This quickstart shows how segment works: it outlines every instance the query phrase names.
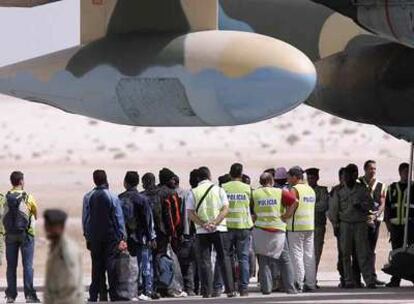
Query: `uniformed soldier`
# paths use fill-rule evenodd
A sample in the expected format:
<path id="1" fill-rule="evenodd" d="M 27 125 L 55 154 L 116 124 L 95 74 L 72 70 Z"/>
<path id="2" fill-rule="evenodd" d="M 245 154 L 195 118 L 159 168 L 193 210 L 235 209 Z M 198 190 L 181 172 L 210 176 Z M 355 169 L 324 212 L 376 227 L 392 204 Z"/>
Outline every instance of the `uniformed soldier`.
<path id="1" fill-rule="evenodd" d="M 76 243 L 68 238 L 64 233 L 67 214 L 60 210 L 46 210 L 44 214 L 46 236 L 50 242 L 50 249 L 46 265 L 44 300 L 44 304 L 78 304 L 84 302 L 83 272 L 82 267 L 82 254 Z"/>
<path id="2" fill-rule="evenodd" d="M 375 269 L 376 259 L 376 248 L 379 236 L 381 222 L 383 221 L 384 217 L 384 213 L 386 193 L 386 188 L 385 184 L 377 180 L 376 175 L 376 162 L 373 160 L 367 160 L 364 165 L 364 169 L 365 175 L 359 178 L 360 182 L 367 187 L 374 201 L 374 207 L 371 211 L 368 233 L 368 240 L 371 253 L 370 254 L 371 262 L 373 270 L 373 274 L 375 279 L 375 283 L 380 286 L 385 285 L 385 282 L 379 281 L 377 277 Z"/>
<path id="3" fill-rule="evenodd" d="M 241 296 L 248 296 L 248 289 L 250 276 L 249 259 L 250 237 L 253 224 L 251 213 L 252 189 L 248 184 L 242 182 L 243 178 L 243 164 L 236 163 L 231 166 L 230 171 L 231 181 L 222 185 L 227 195 L 229 203 L 229 212 L 226 218 L 228 231 L 228 241 L 229 239 L 231 249 L 235 254 L 239 263 L 240 273 L 239 291 Z"/>
<path id="4" fill-rule="evenodd" d="M 315 192 L 316 196 L 315 211 L 315 237 L 314 241 L 315 249 L 316 270 L 317 272 L 323 250 L 326 228 L 327 218 L 326 214 L 329 208 L 329 197 L 328 188 L 323 186 L 318 185 L 319 177 L 319 168 L 310 168 L 306 170 L 307 179 L 309 186 L 311 186 Z"/>
<path id="5" fill-rule="evenodd" d="M 292 218 L 288 219 L 287 223 L 288 239 L 290 252 L 295 271 L 295 280 L 299 291 L 311 291 L 316 289 L 316 271 L 315 258 L 314 237 L 315 215 L 315 204 L 316 198 L 315 191 L 309 185 L 305 184 L 303 177 L 304 171 L 299 167 L 293 167 L 288 172 L 288 182 L 299 201 L 298 206 Z"/>
<path id="6" fill-rule="evenodd" d="M 392 250 L 398 249 L 403 247 L 405 226 L 407 213 L 407 190 L 409 170 L 409 163 L 401 163 L 399 169 L 400 181 L 391 184 L 388 189 L 386 198 L 385 211 L 385 222 L 390 233 L 391 241 Z M 411 201 L 408 210 L 409 214 L 408 227 L 408 245 L 414 244 L 414 182 L 411 187 L 411 194 L 412 192 Z M 385 286 L 390 287 L 400 287 L 401 278 L 397 276 L 392 276 L 391 281 Z"/>
<path id="7" fill-rule="evenodd" d="M 363 277 L 368 288 L 375 288 L 376 286 L 372 267 L 369 256 L 370 252 L 368 244 L 368 228 L 367 221 L 370 211 L 373 207 L 373 200 L 365 186 L 357 182 L 358 176 L 358 169 L 356 165 L 350 163 L 345 170 L 345 183 L 334 191 L 329 211 L 329 215 L 335 230 L 339 228 L 339 233 L 341 248 L 343 266 L 344 270 L 345 288 L 355 288 L 352 266 L 352 256 L 354 247 Z"/>

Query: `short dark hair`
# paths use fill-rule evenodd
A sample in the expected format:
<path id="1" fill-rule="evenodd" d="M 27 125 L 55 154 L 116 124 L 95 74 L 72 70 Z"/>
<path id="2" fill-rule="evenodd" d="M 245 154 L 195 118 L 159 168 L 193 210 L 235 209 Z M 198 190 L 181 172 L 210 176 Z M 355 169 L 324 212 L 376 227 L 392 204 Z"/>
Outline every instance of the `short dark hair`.
<path id="1" fill-rule="evenodd" d="M 345 169 L 345 172 L 349 174 L 356 173 L 359 171 L 358 168 L 359 167 L 355 164 L 351 164 L 353 163 L 349 164 L 348 164 Z"/>
<path id="2" fill-rule="evenodd" d="M 242 178 L 243 174 L 243 165 L 239 163 L 235 163 L 231 166 L 229 174 L 233 178 Z"/>
<path id="3" fill-rule="evenodd" d="M 99 170 L 95 170 L 93 173 L 93 179 L 96 186 L 98 186 L 107 185 L 108 183 L 107 179 L 107 175 L 105 171 L 100 169 Z"/>
<path id="4" fill-rule="evenodd" d="M 20 171 L 15 171 L 11 173 L 10 178 L 10 179 L 12 186 L 16 187 L 20 185 L 24 178 L 24 174 Z"/>
<path id="5" fill-rule="evenodd" d="M 370 164 L 376 164 L 376 161 L 372 160 L 367 160 L 364 164 L 364 170 L 366 170 Z"/>
<path id="6" fill-rule="evenodd" d="M 292 177 L 295 177 L 299 179 L 303 180 L 304 176 L 304 172 L 301 167 L 297 166 L 295 166 L 290 169 L 287 174 Z"/>
<path id="7" fill-rule="evenodd" d="M 180 179 L 178 175 L 174 175 L 173 178 L 174 182 L 175 180 L 176 186 L 179 186 L 180 182 Z"/>
<path id="8" fill-rule="evenodd" d="M 211 173 L 208 167 L 204 166 L 202 168 L 201 166 L 198 170 L 200 181 L 207 180 L 205 179 L 210 179 L 211 177 Z"/>
<path id="9" fill-rule="evenodd" d="M 274 180 L 272 174 L 269 172 L 264 172 L 260 177 L 260 183 L 263 187 L 264 186 L 272 184 L 273 186 L 273 182 Z"/>
<path id="10" fill-rule="evenodd" d="M 409 170 L 409 164 L 407 163 L 401 163 L 399 166 L 399 172 L 402 172 L 404 170 Z"/>
<path id="11" fill-rule="evenodd" d="M 345 167 L 341 167 L 338 172 L 339 179 L 340 178 L 345 174 L 346 167 L 345 169 Z"/>
<path id="12" fill-rule="evenodd" d="M 175 174 L 174 172 L 167 168 L 164 168 L 159 171 L 159 180 L 161 185 L 166 185 L 174 178 Z"/>
<path id="13" fill-rule="evenodd" d="M 249 185 L 251 184 L 251 180 L 250 176 L 249 176 L 245 174 L 243 174 L 242 177 L 242 182 Z"/>
<path id="14" fill-rule="evenodd" d="M 45 211 L 43 215 L 44 216 L 45 224 L 49 226 L 65 226 L 66 221 L 68 216 L 67 216 L 66 212 L 63 211 L 58 209 L 49 209 Z"/>
<path id="15" fill-rule="evenodd" d="M 192 188 L 196 188 L 197 187 L 200 180 L 199 181 L 199 176 L 198 169 L 195 169 L 191 171 L 189 177 L 189 181 L 190 185 Z"/>
<path id="16" fill-rule="evenodd" d="M 151 188 L 155 187 L 156 179 L 154 174 L 150 172 L 143 174 L 142 181 L 143 187 L 146 191 L 147 190 Z"/>
<path id="17" fill-rule="evenodd" d="M 272 168 L 268 168 L 270 169 L 266 169 L 264 172 L 264 173 L 268 173 L 272 175 L 272 177 L 275 177 L 276 169 Z"/>
<path id="18" fill-rule="evenodd" d="M 219 186 L 221 187 L 222 185 L 227 183 L 231 181 L 231 177 L 230 174 L 227 174 L 223 175 L 218 178 Z"/>
<path id="19" fill-rule="evenodd" d="M 124 181 L 128 186 L 133 187 L 137 187 L 139 183 L 139 176 L 138 172 L 134 171 L 128 171 L 125 176 Z"/>

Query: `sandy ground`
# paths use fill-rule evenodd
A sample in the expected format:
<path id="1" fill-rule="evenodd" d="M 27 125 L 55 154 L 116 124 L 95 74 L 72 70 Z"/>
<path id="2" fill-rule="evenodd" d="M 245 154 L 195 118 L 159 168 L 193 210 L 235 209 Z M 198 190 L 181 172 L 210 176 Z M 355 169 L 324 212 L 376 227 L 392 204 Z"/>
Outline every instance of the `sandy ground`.
<path id="1" fill-rule="evenodd" d="M 202 165 L 210 166 L 215 177 L 227 171 L 233 161 L 242 161 L 256 186 L 259 174 L 268 167 L 300 165 L 304 167 L 316 166 L 321 168 L 321 183 L 330 186 L 335 184 L 337 171 L 340 166 L 353 162 L 361 166 L 366 159 L 370 158 L 378 160 L 378 174 L 380 179 L 388 183 L 396 179 L 396 167 L 408 157 L 408 144 L 393 138 L 373 126 L 367 126 L 342 120 L 304 106 L 278 118 L 249 126 L 217 128 L 145 128 L 120 126 L 66 114 L 48 107 L 0 96 L 0 191 L 5 192 L 9 188 L 8 177 L 11 171 L 16 169 L 23 170 L 26 175 L 26 189 L 35 195 L 38 201 L 40 213 L 47 208 L 58 207 L 68 211 L 71 217 L 67 232 L 84 247 L 80 226 L 81 204 L 83 194 L 91 188 L 91 172 L 97 168 L 107 169 L 112 190 L 122 192 L 122 179 L 126 170 L 135 169 L 142 173 L 149 171 L 157 172 L 163 166 L 169 166 L 181 176 L 183 187 L 187 186 L 187 174 L 193 168 Z M 333 287 L 336 277 L 336 244 L 329 225 L 320 271 L 329 278 Z M 36 276 L 40 281 L 43 276 L 47 247 L 42 231 L 42 221 L 39 221 L 35 263 Z M 378 270 L 387 261 L 389 246 L 387 233 L 383 229 L 378 247 Z M 305 295 L 299 300 L 283 297 L 276 300 L 285 303 L 309 303 L 315 300 L 313 295 Z M 328 291 L 321 295 L 324 299 L 321 303 L 332 303 L 339 299 Z M 89 278 L 90 260 L 85 249 L 85 276 Z M 250 302 L 274 303 L 272 298 Z M 401 301 L 388 303 L 408 303 L 404 293 Z M 4 277 L 5 269 L 4 264 L 0 269 L 0 277 Z M 350 301 L 337 303 L 361 303 Z M 372 298 L 367 293 L 363 297 Z"/>

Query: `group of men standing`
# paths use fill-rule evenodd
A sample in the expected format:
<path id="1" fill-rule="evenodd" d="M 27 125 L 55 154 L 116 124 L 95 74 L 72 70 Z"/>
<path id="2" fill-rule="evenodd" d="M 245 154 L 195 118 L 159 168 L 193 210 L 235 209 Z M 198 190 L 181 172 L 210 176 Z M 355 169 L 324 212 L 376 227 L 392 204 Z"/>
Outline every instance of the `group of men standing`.
<path id="1" fill-rule="evenodd" d="M 106 171 L 96 170 L 93 174 L 95 188 L 84 196 L 82 220 L 84 236 L 92 259 L 92 282 L 89 289 L 89 302 L 130 300 L 134 297 L 120 291 L 124 286 L 121 277 L 130 271 L 130 264 L 120 269 L 120 256 L 128 256 L 138 267 L 137 277 L 131 280 L 139 283 L 133 292 L 140 300 L 201 295 L 205 298 L 218 297 L 224 292 L 229 297 L 248 296 L 249 279 L 255 275 L 256 260 L 259 266 L 258 275 L 261 292 L 268 295 L 276 289 L 291 294 L 313 291 L 317 288 L 317 272 L 323 249 L 328 218 L 331 222 L 338 245 L 338 269 L 341 278 L 340 287 L 347 288 L 363 287 L 361 274 L 367 288 L 374 288 L 386 284 L 377 279 L 375 267 L 375 252 L 381 224 L 384 220 L 390 233 L 393 250 L 402 247 L 404 238 L 404 226 L 408 217 L 408 244 L 414 243 L 414 203 L 406 205 L 409 167 L 405 162 L 399 166 L 400 180 L 387 187 L 376 179 L 376 162 L 369 159 L 364 165 L 364 175 L 359 177 L 358 166 L 351 164 L 339 170 L 339 184 L 329 192 L 327 187 L 319 186 L 319 168 L 303 170 L 299 167 L 270 169 L 261 174 L 259 187 L 252 189 L 250 179 L 243 171 L 243 165 L 236 163 L 231 166 L 229 173 L 220 177 L 218 186 L 212 180 L 210 170 L 206 167 L 195 169 L 189 175 L 190 189 L 186 191 L 180 188 L 180 179 L 171 170 L 164 168 L 159 173 L 159 185 L 153 173 L 146 173 L 142 178 L 143 192 L 138 191 L 140 177 L 136 171 L 127 172 L 124 179 L 125 192 L 117 195 L 110 191 Z M 22 172 L 12 172 L 10 179 L 13 188 L 4 196 L 0 196 L 2 227 L 1 235 L 5 237 L 8 287 L 6 291 L 7 303 L 13 303 L 17 297 L 16 274 L 18 251 L 22 253 L 24 273 L 24 293 L 28 303 L 39 303 L 33 284 L 34 226 L 37 216 L 37 207 L 34 198 L 24 190 L 24 177 Z M 82 272 L 80 251 L 63 233 L 67 214 L 58 210 L 49 210 L 44 213 L 47 236 L 51 243 L 46 275 L 45 302 L 52 303 L 61 296 L 71 300 L 64 303 L 77 303 L 82 297 Z M 400 284 L 401 278 L 394 276 L 386 286 L 397 288 Z M 68 287 L 73 292 L 68 296 Z"/>

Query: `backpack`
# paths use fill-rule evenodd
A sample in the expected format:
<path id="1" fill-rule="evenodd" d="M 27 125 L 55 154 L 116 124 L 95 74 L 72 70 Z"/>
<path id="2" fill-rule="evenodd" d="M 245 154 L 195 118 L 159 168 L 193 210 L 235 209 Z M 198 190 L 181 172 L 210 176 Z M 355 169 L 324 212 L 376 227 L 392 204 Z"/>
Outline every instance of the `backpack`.
<path id="1" fill-rule="evenodd" d="M 183 224 L 181 216 L 182 215 L 181 210 L 181 200 L 177 193 L 173 193 L 168 195 L 164 202 L 168 211 L 169 215 L 169 219 L 168 220 L 170 221 L 169 225 L 171 229 L 171 235 L 173 238 L 177 238 L 183 234 Z"/>
<path id="2" fill-rule="evenodd" d="M 3 218 L 3 223 L 5 231 L 7 235 L 21 235 L 25 234 L 28 230 L 30 226 L 30 220 L 29 216 L 22 211 L 20 207 L 22 203 L 26 204 L 28 196 L 25 192 L 21 193 L 15 192 L 8 192 L 6 196 L 5 205 L 5 214 Z"/>

